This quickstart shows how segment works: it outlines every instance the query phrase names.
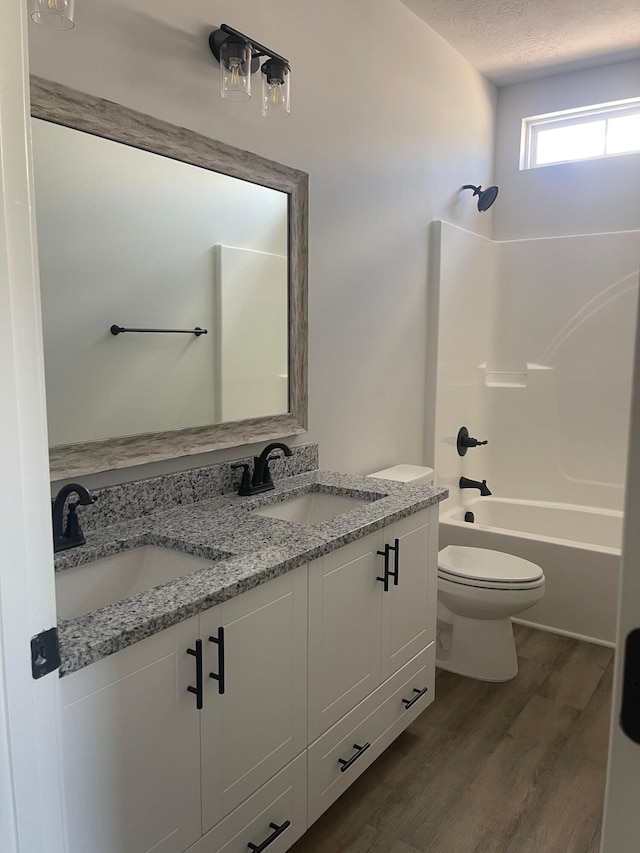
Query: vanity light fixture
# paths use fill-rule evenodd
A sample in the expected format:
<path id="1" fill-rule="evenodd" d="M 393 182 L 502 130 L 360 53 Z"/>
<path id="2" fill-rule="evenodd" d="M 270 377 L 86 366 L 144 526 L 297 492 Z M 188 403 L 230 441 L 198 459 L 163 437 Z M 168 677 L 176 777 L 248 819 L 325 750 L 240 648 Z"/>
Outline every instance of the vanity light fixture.
<path id="1" fill-rule="evenodd" d="M 53 30 L 68 30 L 74 27 L 74 20 L 73 20 L 75 0 L 30 0 L 30 17 L 36 23 Z"/>
<path id="2" fill-rule="evenodd" d="M 262 115 L 266 117 L 287 117 L 290 113 L 290 65 L 288 60 L 256 41 L 223 23 L 220 28 L 210 33 L 209 46 L 221 69 L 221 97 L 230 100 L 248 100 L 251 96 L 251 75 L 257 71 L 260 66 L 260 58 L 267 57 L 261 67 L 262 79 Z"/>

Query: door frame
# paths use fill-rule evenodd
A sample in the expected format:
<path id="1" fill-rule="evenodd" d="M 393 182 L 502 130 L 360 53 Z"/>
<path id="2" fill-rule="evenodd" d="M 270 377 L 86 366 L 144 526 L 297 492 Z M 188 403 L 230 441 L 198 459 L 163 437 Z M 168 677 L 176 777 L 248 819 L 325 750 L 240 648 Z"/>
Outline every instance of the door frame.
<path id="1" fill-rule="evenodd" d="M 5 853 L 64 853 L 66 845 L 63 821 L 57 672 L 34 681 L 31 672 L 30 637 L 56 624 L 43 354 L 31 160 L 26 0 L 0 3 L 0 397 L 2 413 L 0 419 L 0 640 L 0 849 Z"/>
<path id="2" fill-rule="evenodd" d="M 632 741 L 621 729 L 619 720 L 621 703 L 625 644 L 627 635 L 635 628 L 640 627 L 640 498 L 640 303 L 636 323 L 636 337 L 627 467 L 620 592 L 618 612 L 617 640 L 607 778 L 601 853 L 636 853 L 640 834 L 640 813 L 638 809 L 638 792 L 640 788 L 640 745 Z"/>

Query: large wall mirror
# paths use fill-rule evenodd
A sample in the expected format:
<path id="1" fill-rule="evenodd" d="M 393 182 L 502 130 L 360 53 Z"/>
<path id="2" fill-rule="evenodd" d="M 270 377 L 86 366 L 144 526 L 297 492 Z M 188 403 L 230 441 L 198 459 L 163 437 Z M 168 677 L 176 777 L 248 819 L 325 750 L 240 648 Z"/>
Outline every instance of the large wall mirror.
<path id="1" fill-rule="evenodd" d="M 31 78 L 32 129 L 51 471 L 54 480 L 301 433 L 307 424 L 307 174 L 119 106 L 38 78 Z"/>

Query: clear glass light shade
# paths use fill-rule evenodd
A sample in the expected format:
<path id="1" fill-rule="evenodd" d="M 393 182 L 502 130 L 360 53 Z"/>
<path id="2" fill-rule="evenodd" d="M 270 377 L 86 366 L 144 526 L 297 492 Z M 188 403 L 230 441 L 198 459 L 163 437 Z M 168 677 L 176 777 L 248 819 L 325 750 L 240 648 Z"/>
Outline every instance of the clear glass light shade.
<path id="1" fill-rule="evenodd" d="M 226 40 L 220 47 L 221 91 L 221 97 L 230 100 L 240 101 L 247 100 L 251 97 L 251 63 L 252 55 L 250 45 Z"/>
<path id="2" fill-rule="evenodd" d="M 74 4 L 75 0 L 30 0 L 30 16 L 34 22 L 53 30 L 67 30 L 73 28 L 74 24 L 73 16 L 74 14 Z"/>
<path id="3" fill-rule="evenodd" d="M 262 116 L 272 118 L 283 118 L 290 115 L 290 73 L 286 65 L 275 60 L 268 60 L 262 66 Z"/>

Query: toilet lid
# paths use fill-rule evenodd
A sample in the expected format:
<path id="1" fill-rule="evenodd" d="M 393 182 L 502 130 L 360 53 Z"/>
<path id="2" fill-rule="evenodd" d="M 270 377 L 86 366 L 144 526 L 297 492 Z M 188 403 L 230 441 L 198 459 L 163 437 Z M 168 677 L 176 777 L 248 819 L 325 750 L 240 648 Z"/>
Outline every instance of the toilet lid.
<path id="1" fill-rule="evenodd" d="M 441 550 L 438 557 L 439 574 L 444 577 L 448 575 L 470 581 L 518 584 L 537 581 L 543 578 L 543 571 L 538 565 L 513 555 L 492 550 L 474 547 L 450 545 Z"/>

